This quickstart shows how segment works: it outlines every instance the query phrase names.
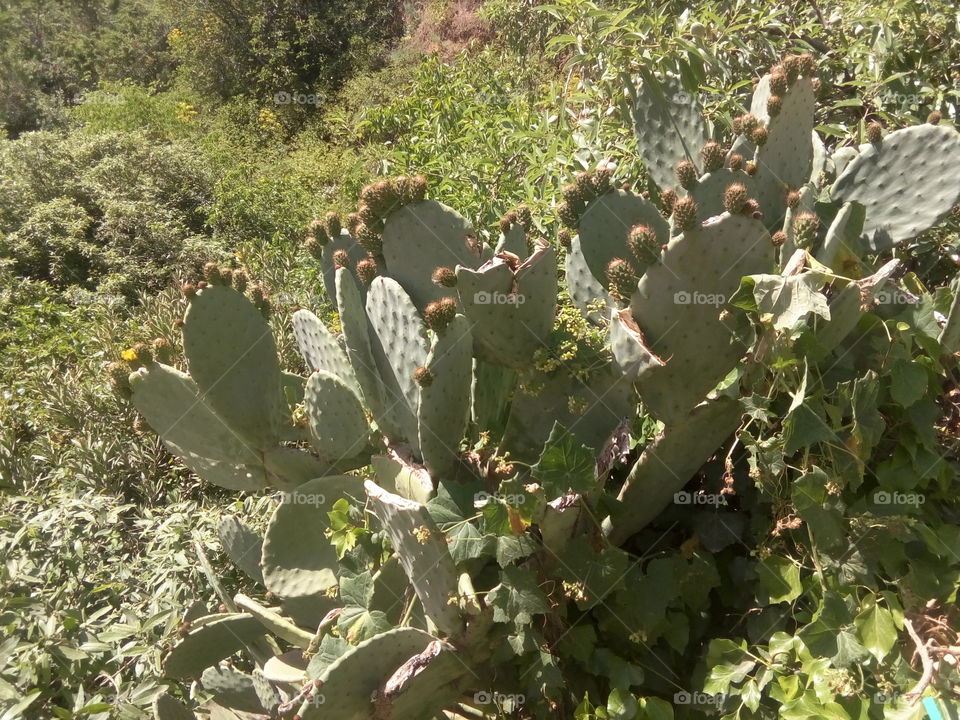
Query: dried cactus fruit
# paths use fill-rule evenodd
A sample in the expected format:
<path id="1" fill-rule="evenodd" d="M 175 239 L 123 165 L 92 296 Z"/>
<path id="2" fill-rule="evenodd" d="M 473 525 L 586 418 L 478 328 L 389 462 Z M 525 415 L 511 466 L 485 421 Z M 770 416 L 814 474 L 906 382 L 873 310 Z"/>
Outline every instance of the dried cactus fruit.
<path id="1" fill-rule="evenodd" d="M 637 283 L 637 276 L 635 271 L 628 261 L 620 258 L 615 258 L 608 265 L 606 271 L 611 296 L 621 303 L 627 303 L 636 289 Z"/>
<path id="2" fill-rule="evenodd" d="M 743 211 L 748 199 L 748 193 L 746 187 L 741 183 L 734 183 L 727 187 L 724 193 L 723 203 L 726 211 L 732 214 L 737 214 Z"/>
<path id="3" fill-rule="evenodd" d="M 359 261 L 356 265 L 355 272 L 357 277 L 363 285 L 368 287 L 378 273 L 378 267 L 376 261 L 369 257 Z M 337 265 L 337 267 L 342 267 L 342 265 Z M 346 251 L 337 251 L 341 253 Z"/>
<path id="4" fill-rule="evenodd" d="M 782 73 L 771 73 L 769 83 L 771 92 L 776 96 L 781 97 L 788 91 L 788 84 L 786 76 Z"/>
<path id="5" fill-rule="evenodd" d="M 669 217 L 672 213 L 678 197 L 676 191 L 671 188 L 667 188 L 661 192 L 660 198 L 662 209 L 662 213 L 665 217 Z"/>
<path id="6" fill-rule="evenodd" d="M 414 370 L 414 380 L 419 387 L 429 387 L 432 383 L 434 379 L 433 375 L 429 368 L 422 366 Z"/>
<path id="7" fill-rule="evenodd" d="M 424 310 L 424 322 L 426 326 L 435 332 L 442 332 L 452 321 L 456 314 L 457 310 L 457 303 L 453 298 L 445 297 L 437 301 L 428 304 Z"/>
<path id="8" fill-rule="evenodd" d="M 817 67 L 816 62 L 812 54 L 808 53 L 803 53 L 798 57 L 799 63 L 800 74 L 807 77 L 813 76 L 816 72 Z"/>
<path id="9" fill-rule="evenodd" d="M 234 271 L 233 274 L 233 287 L 239 292 L 244 292 L 249 282 L 249 276 L 245 270 L 241 268 Z"/>
<path id="10" fill-rule="evenodd" d="M 437 267 L 432 274 L 432 282 L 437 285 L 444 287 L 455 287 L 457 283 L 457 279 L 455 271 L 448 267 Z"/>
<path id="11" fill-rule="evenodd" d="M 559 219 L 564 226 L 571 229 L 576 229 L 579 223 L 579 216 L 570 204 L 564 201 L 557 205 L 557 214 Z"/>
<path id="12" fill-rule="evenodd" d="M 745 172 L 750 176 L 754 176 L 757 171 L 757 164 L 751 161 L 747 161 L 745 168 Z"/>
<path id="13" fill-rule="evenodd" d="M 340 249 L 333 253 L 333 263 L 336 268 L 349 267 L 350 263 L 349 255 L 346 250 Z"/>
<path id="14" fill-rule="evenodd" d="M 674 168 L 676 178 L 682 187 L 689 190 L 697 184 L 698 176 L 695 166 L 689 160 L 682 160 Z"/>
<path id="15" fill-rule="evenodd" d="M 632 253 L 641 265 L 646 265 L 657 260 L 659 258 L 661 250 L 661 244 L 654 230 L 650 227 L 646 225 L 636 225 L 631 230 L 629 234 L 627 243 Z"/>
<path id="16" fill-rule="evenodd" d="M 781 96 L 776 94 L 770 96 L 767 100 L 767 113 L 772 118 L 778 116 L 782 110 L 783 100 Z"/>
<path id="17" fill-rule="evenodd" d="M 326 232 L 330 238 L 335 238 L 340 236 L 342 229 L 341 220 L 339 214 L 333 211 L 328 211 L 325 216 L 325 228 Z"/>
<path id="18" fill-rule="evenodd" d="M 557 236 L 558 242 L 563 248 L 569 250 L 571 246 L 572 239 L 570 231 L 566 228 L 561 228 L 558 232 Z"/>
<path id="19" fill-rule="evenodd" d="M 381 235 L 371 228 L 371 227 L 361 223 L 357 227 L 355 232 L 358 243 L 370 254 L 376 256 L 382 254 L 383 248 Z"/>
<path id="20" fill-rule="evenodd" d="M 700 151 L 700 155 L 706 172 L 713 172 L 723 167 L 725 156 L 725 152 L 719 143 L 711 141 L 704 144 Z"/>
<path id="21" fill-rule="evenodd" d="M 788 55 L 783 58 L 782 64 L 789 84 L 791 85 L 796 81 L 800 74 L 802 64 L 799 56 L 793 55 Z"/>
<path id="22" fill-rule="evenodd" d="M 769 136 L 767 129 L 760 125 L 759 127 L 755 128 L 751 134 L 752 141 L 759 147 L 761 147 L 766 144 Z"/>
<path id="23" fill-rule="evenodd" d="M 728 165 L 731 170 L 738 171 L 742 170 L 744 166 L 744 159 L 742 155 L 738 153 L 734 153 L 729 156 L 728 161 Z"/>
<path id="24" fill-rule="evenodd" d="M 690 197 L 685 197 L 677 200 L 674 205 L 672 214 L 675 226 L 683 231 L 688 231 L 693 229 L 698 225 L 697 214 L 697 206 L 695 201 Z"/>
<path id="25" fill-rule="evenodd" d="M 410 191 L 411 201 L 415 203 L 423 201 L 426 196 L 428 185 L 426 178 L 418 175 L 410 179 Z"/>
<path id="26" fill-rule="evenodd" d="M 532 214 L 530 209 L 527 205 L 521 204 L 516 209 L 516 215 L 520 223 L 528 230 L 532 226 Z"/>
<path id="27" fill-rule="evenodd" d="M 195 297 L 198 289 L 196 285 L 189 283 L 184 283 L 181 287 L 181 292 L 184 297 L 188 299 Z"/>
<path id="28" fill-rule="evenodd" d="M 779 247 L 783 245 L 787 238 L 786 233 L 782 230 L 777 230 L 771 237 L 772 242 L 775 247 Z"/>
<path id="29" fill-rule="evenodd" d="M 874 144 L 881 142 L 883 131 L 882 125 L 879 122 L 873 121 L 868 123 L 865 130 L 866 137 L 869 143 Z"/>
<path id="30" fill-rule="evenodd" d="M 934 125 L 938 125 L 942 118 L 942 114 L 937 110 L 933 110 L 935 111 L 930 112 L 927 118 L 927 123 Z"/>
<path id="31" fill-rule="evenodd" d="M 348 230 L 352 235 L 356 235 L 356 231 L 360 223 L 359 215 L 355 212 L 347 214 L 346 222 L 346 226 Z"/>

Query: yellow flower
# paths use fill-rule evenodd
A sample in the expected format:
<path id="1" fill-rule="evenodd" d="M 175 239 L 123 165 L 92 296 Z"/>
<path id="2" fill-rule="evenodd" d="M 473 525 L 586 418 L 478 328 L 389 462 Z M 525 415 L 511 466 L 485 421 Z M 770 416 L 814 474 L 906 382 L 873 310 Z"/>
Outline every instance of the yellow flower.
<path id="1" fill-rule="evenodd" d="M 122 359 L 129 362 L 135 361 L 137 359 L 137 355 L 136 351 L 131 348 L 123 351 L 121 355 Z"/>

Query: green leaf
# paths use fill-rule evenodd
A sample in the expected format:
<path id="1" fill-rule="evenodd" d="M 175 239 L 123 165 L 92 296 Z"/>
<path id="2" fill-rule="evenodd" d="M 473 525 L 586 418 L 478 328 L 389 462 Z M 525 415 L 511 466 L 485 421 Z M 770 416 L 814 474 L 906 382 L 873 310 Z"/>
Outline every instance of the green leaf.
<path id="1" fill-rule="evenodd" d="M 509 565 L 517 560 L 532 554 L 537 551 L 539 546 L 532 538 L 527 535 L 519 536 L 504 536 L 496 538 L 496 559 L 498 564 L 502 567 Z"/>
<path id="2" fill-rule="evenodd" d="M 892 368 L 890 374 L 890 390 L 892 399 L 904 408 L 909 407 L 924 396 L 927 391 L 929 382 L 927 369 L 915 362 L 899 361 Z"/>
<path id="3" fill-rule="evenodd" d="M 810 471 L 799 478 L 793 485 L 791 496 L 799 517 L 807 523 L 818 546 L 824 549 L 838 547 L 846 541 L 846 528 L 838 497 L 827 494 L 826 487 L 831 480 L 824 471 L 814 466 Z"/>
<path id="4" fill-rule="evenodd" d="M 639 703 L 640 713 L 637 720 L 674 720 L 674 714 L 673 707 L 666 701 L 659 698 L 640 698 Z"/>
<path id="5" fill-rule="evenodd" d="M 769 603 L 790 602 L 799 597 L 802 592 L 799 567 L 790 560 L 780 556 L 772 555 L 757 564 L 757 574 L 761 585 L 766 591 L 769 596 Z"/>
<path id="6" fill-rule="evenodd" d="M 555 422 L 538 461 L 531 469 L 533 474 L 543 486 L 546 497 L 551 498 L 559 497 L 571 490 L 577 493 L 583 493 L 593 488 L 596 482 L 594 452 L 582 444 L 560 424 Z"/>
<path id="7" fill-rule="evenodd" d="M 548 612 L 550 608 L 546 596 L 538 586 L 536 577 L 532 572 L 513 566 L 501 569 L 501 583 L 487 594 L 488 604 L 494 608 L 494 621 L 521 625 L 531 623 L 533 615 Z"/>
<path id="8" fill-rule="evenodd" d="M 823 276 L 815 272 L 805 272 L 798 275 L 787 276 L 773 275 L 754 275 L 755 283 L 753 289 L 757 310 L 761 315 L 771 314 L 774 329 L 779 330 L 790 329 L 811 312 L 829 321 L 830 313 L 826 297 L 819 291 L 824 282 Z"/>
<path id="9" fill-rule="evenodd" d="M 610 692 L 607 703 L 607 710 L 610 716 L 611 720 L 633 720 L 638 713 L 639 705 L 637 701 L 629 691 L 616 687 Z"/>
<path id="10" fill-rule="evenodd" d="M 864 603 L 868 606 L 853 621 L 863 645 L 878 661 L 882 661 L 896 643 L 897 633 L 892 612 L 876 604 L 876 597 L 873 596 Z"/>

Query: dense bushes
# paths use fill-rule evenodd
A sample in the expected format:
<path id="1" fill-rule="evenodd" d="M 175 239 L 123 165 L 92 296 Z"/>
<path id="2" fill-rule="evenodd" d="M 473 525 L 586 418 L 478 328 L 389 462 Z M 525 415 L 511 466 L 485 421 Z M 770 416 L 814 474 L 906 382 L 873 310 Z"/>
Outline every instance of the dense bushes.
<path id="1" fill-rule="evenodd" d="M 45 132 L 27 134 L 15 141 L 4 141 L 0 151 L 0 254 L 13 260 L 15 273 L 48 281 L 60 288 L 77 285 L 133 297 L 141 290 L 158 290 L 169 278 L 172 270 L 189 271 L 217 250 L 203 233 L 212 192 L 212 177 L 195 151 L 182 145 L 155 145 L 139 134 L 108 134 L 89 136 L 76 132 L 64 136 Z"/>

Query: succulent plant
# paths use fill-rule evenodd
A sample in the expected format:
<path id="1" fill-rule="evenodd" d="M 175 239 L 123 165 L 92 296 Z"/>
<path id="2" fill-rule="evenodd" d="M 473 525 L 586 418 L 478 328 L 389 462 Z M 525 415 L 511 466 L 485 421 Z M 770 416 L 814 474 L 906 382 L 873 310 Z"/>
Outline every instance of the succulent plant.
<path id="1" fill-rule="evenodd" d="M 813 131 L 813 58 L 793 55 L 760 81 L 728 154 L 675 80 L 647 75 L 630 87 L 640 156 L 659 192 L 659 203 L 615 186 L 609 167 L 576 174 L 557 207 L 569 305 L 561 294 L 556 247 L 529 234 L 534 225 L 526 207 L 503 215 L 495 243 L 482 244 L 465 216 L 427 196 L 423 178 L 384 179 L 363 188 L 361 209 L 344 224 L 331 214 L 314 226 L 307 250 L 322 264 L 324 285 L 339 314 L 339 336 L 308 310 L 297 310 L 291 324 L 309 377 L 282 372 L 269 322 L 267 293 L 240 273 L 207 265 L 203 282 L 183 287 L 187 308 L 182 325 L 187 374 L 167 363 L 168 346 L 140 344 L 126 354 L 130 375 L 111 365 L 110 382 L 130 399 L 172 453 L 204 479 L 233 490 L 285 492 L 262 537 L 233 517 L 218 528 L 225 552 L 277 603 L 269 608 L 244 595 L 224 598 L 225 611 L 191 621 L 165 661 L 171 679 L 197 679 L 218 705 L 267 717 L 295 715 L 302 719 L 425 718 L 459 712 L 474 693 L 516 681 L 515 656 L 534 651 L 550 657 L 550 642 L 524 638 L 534 615 L 543 615 L 545 633 L 596 606 L 605 595 L 596 578 L 565 577 L 563 564 L 579 553 L 611 552 L 642 530 L 736 430 L 764 337 L 735 298 L 760 282 L 784 288 L 819 262 L 836 272 L 854 268 L 819 339 L 823 346 L 841 341 L 860 317 L 861 296 L 890 275 L 889 264 L 864 280 L 871 253 L 889 248 L 933 226 L 960 198 L 953 168 L 960 164 L 960 137 L 954 129 L 931 124 L 892 132 L 862 148 L 828 156 Z M 628 429 L 640 408 L 658 427 L 618 481 L 610 469 L 629 454 Z M 165 694 L 155 704 L 161 718 L 190 717 L 184 706 Z M 955 302 L 942 339 L 951 350 L 960 345 Z M 606 484 L 617 483 L 618 508 L 597 502 Z M 246 674 L 224 662 L 245 651 L 255 669 Z M 583 365 L 570 360 L 586 348 L 594 352 Z M 347 526 L 356 530 L 348 543 L 337 535 Z M 522 499 L 511 504 L 496 496 L 505 492 Z M 676 171 L 684 196 L 670 188 Z"/>

